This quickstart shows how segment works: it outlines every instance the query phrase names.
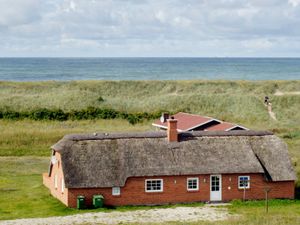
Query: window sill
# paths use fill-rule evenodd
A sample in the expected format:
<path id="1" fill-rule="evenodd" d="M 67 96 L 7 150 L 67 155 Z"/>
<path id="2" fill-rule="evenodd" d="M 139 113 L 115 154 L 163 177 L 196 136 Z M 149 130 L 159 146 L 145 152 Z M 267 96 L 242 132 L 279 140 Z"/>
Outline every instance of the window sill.
<path id="1" fill-rule="evenodd" d="M 195 190 L 187 190 L 188 193 L 193 192 L 191 193 L 195 192 L 199 192 L 199 189 Z"/>
<path id="2" fill-rule="evenodd" d="M 243 191 L 245 189 L 245 190 L 249 190 L 250 188 L 251 187 L 244 188 L 242 187 L 243 188 L 240 187 L 237 189 Z"/>

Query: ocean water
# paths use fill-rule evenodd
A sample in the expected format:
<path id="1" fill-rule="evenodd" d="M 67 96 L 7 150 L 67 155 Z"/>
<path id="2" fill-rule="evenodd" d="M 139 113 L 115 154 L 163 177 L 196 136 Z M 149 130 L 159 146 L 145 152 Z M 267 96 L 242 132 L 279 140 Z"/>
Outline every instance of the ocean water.
<path id="1" fill-rule="evenodd" d="M 66 81 L 71 80 L 179 80 L 202 79 L 210 80 L 214 79 L 231 80 L 300 80 L 300 58 L 0 58 L 0 80 L 21 81 L 33 81 L 56 80 Z"/>

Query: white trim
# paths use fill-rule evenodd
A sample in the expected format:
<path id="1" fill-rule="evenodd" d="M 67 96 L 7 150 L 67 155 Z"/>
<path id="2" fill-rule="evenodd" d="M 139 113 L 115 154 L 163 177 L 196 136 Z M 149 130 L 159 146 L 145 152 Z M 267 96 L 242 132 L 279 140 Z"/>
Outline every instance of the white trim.
<path id="1" fill-rule="evenodd" d="M 231 127 L 225 130 L 225 131 L 229 131 L 233 129 L 238 127 L 246 130 L 250 130 L 247 128 L 239 125 L 235 125 Z"/>
<path id="2" fill-rule="evenodd" d="M 213 201 L 222 201 L 222 175 L 220 174 L 212 174 L 214 175 L 210 175 L 210 200 Z M 212 181 L 212 176 L 219 176 L 219 185 L 220 199 L 216 200 L 212 199 L 214 200 L 211 199 L 212 194 L 211 196 L 212 189 L 211 191 Z"/>
<path id="3" fill-rule="evenodd" d="M 167 129 L 167 126 L 160 125 L 153 123 L 152 124 L 152 125 L 157 127 Z"/>
<path id="4" fill-rule="evenodd" d="M 164 126 L 156 124 L 153 123 L 152 125 L 157 127 L 162 128 L 166 130 L 169 128 L 166 126 Z M 183 130 L 179 129 L 176 130 L 179 132 L 183 132 Z"/>
<path id="5" fill-rule="evenodd" d="M 163 192 L 163 179 L 146 179 L 145 182 L 145 192 L 148 192 L 150 193 L 153 192 L 151 193 L 156 192 Z M 159 190 L 147 190 L 147 181 L 160 181 L 161 183 L 161 189 Z"/>
<path id="6" fill-rule="evenodd" d="M 238 176 L 238 189 L 250 189 L 250 176 L 246 175 L 244 176 Z M 240 178 L 242 177 L 247 177 L 248 178 L 248 182 L 246 187 L 241 187 L 240 184 Z"/>
<path id="7" fill-rule="evenodd" d="M 119 187 L 112 187 L 112 195 L 115 196 L 120 196 L 121 194 L 121 188 Z"/>
<path id="8" fill-rule="evenodd" d="M 63 177 L 61 180 L 61 193 L 64 193 L 65 185 Z"/>
<path id="9" fill-rule="evenodd" d="M 190 191 L 198 191 L 199 189 L 199 178 L 197 177 L 190 177 L 192 178 L 187 178 L 187 190 Z M 197 187 L 195 189 L 191 188 L 189 188 L 189 181 L 191 180 L 196 180 L 197 183 Z"/>

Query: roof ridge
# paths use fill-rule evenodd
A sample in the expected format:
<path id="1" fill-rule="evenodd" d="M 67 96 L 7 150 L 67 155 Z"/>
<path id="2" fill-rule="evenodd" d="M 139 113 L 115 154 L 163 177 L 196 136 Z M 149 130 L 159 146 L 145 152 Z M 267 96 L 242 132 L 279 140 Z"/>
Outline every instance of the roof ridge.
<path id="1" fill-rule="evenodd" d="M 110 133 L 100 132 L 98 133 L 96 132 L 92 134 L 91 133 L 81 134 L 71 134 L 65 135 L 63 139 L 74 141 L 87 140 L 94 140 L 117 139 L 121 139 L 144 138 L 163 138 L 167 137 L 167 133 L 163 131 L 148 131 L 144 132 L 116 132 Z M 232 136 L 260 136 L 273 135 L 273 133 L 269 131 L 264 131 L 244 130 L 237 130 L 233 131 L 201 131 L 179 132 L 180 138 L 193 137 L 216 137 L 221 136 L 219 137 Z"/>

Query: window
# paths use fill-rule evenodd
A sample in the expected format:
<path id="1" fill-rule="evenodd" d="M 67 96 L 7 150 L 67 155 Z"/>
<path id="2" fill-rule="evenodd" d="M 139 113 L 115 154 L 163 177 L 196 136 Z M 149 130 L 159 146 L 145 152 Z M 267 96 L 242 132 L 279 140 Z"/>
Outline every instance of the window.
<path id="1" fill-rule="evenodd" d="M 199 190 L 199 179 L 197 178 L 188 178 L 187 181 L 187 189 L 188 191 Z"/>
<path id="2" fill-rule="evenodd" d="M 62 177 L 61 182 L 61 193 L 64 193 L 65 183 L 64 184 L 64 179 Z"/>
<path id="3" fill-rule="evenodd" d="M 120 194 L 120 187 L 112 187 L 112 195 L 115 196 L 119 196 Z"/>
<path id="4" fill-rule="evenodd" d="M 250 176 L 239 176 L 238 179 L 238 188 L 242 189 L 246 188 L 250 188 Z"/>
<path id="5" fill-rule="evenodd" d="M 55 174 L 54 179 L 54 184 L 56 190 L 58 187 L 58 178 L 57 174 Z"/>
<path id="6" fill-rule="evenodd" d="M 220 191 L 221 183 L 221 176 L 219 175 L 211 175 L 211 191 L 216 191 L 216 192 Z"/>
<path id="7" fill-rule="evenodd" d="M 162 192 L 163 190 L 163 180 L 161 179 L 149 179 L 145 181 L 145 191 L 148 192 Z"/>

